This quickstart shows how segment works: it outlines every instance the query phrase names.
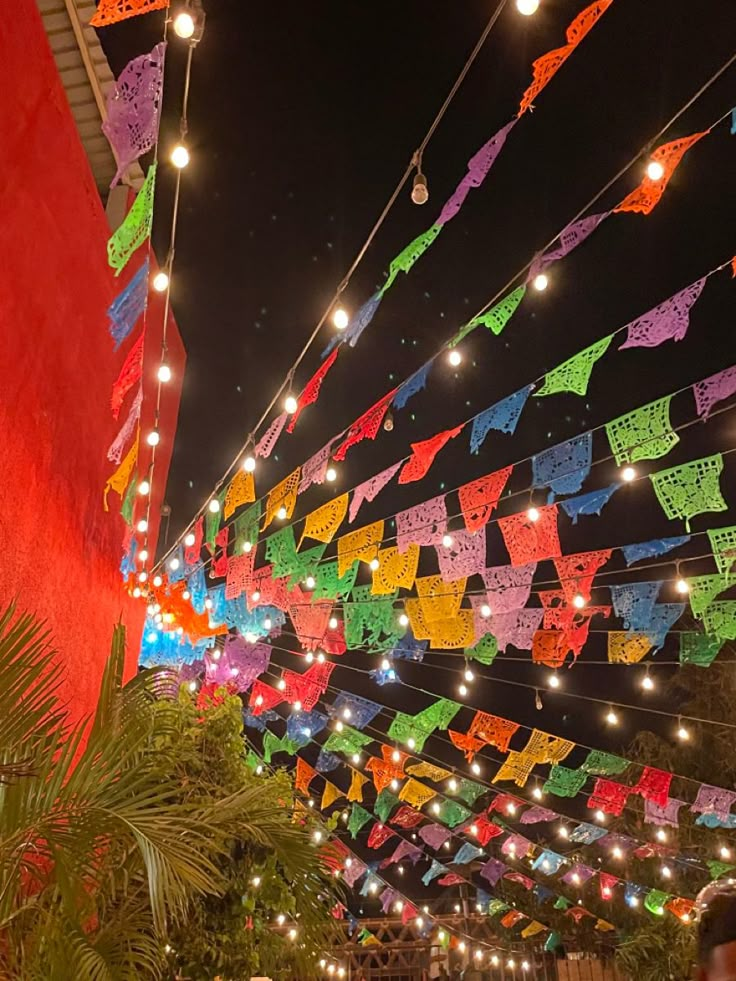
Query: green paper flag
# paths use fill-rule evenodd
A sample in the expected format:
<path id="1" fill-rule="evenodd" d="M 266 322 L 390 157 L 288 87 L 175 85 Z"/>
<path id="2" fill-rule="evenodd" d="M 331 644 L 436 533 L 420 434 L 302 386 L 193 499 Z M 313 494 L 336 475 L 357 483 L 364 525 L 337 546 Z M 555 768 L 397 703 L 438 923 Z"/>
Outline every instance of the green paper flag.
<path id="1" fill-rule="evenodd" d="M 263 755 L 265 763 L 271 763 L 272 757 L 275 753 L 282 752 L 294 756 L 299 748 L 297 744 L 286 736 L 279 738 L 269 730 L 264 733 L 263 740 Z"/>
<path id="2" fill-rule="evenodd" d="M 666 905 L 671 898 L 671 895 L 656 889 L 650 890 L 645 898 L 645 908 L 654 915 L 660 916 L 664 915 Z"/>
<path id="3" fill-rule="evenodd" d="M 483 785 L 468 779 L 463 778 L 460 782 L 457 797 L 469 806 L 472 807 L 477 799 L 485 793 L 487 788 Z"/>
<path id="4" fill-rule="evenodd" d="M 327 547 L 327 544 L 320 544 L 313 547 L 295 554 L 290 572 L 290 585 L 293 586 L 306 581 L 310 576 L 316 580 L 316 575 L 320 561 Z"/>
<path id="5" fill-rule="evenodd" d="M 379 293 L 384 294 L 393 284 L 400 271 L 408 273 L 414 264 L 434 241 L 441 231 L 443 226 L 436 224 L 418 236 L 391 262 L 389 269 L 389 277 Z"/>
<path id="6" fill-rule="evenodd" d="M 560 946 L 562 939 L 560 934 L 554 931 L 552 931 L 549 935 L 545 943 L 544 948 L 545 952 L 553 952 L 556 948 Z"/>
<path id="7" fill-rule="evenodd" d="M 709 872 L 711 880 L 717 880 L 728 872 L 733 871 L 736 867 L 735 865 L 721 862 L 716 860 L 706 862 Z"/>
<path id="8" fill-rule="evenodd" d="M 382 823 L 385 824 L 389 816 L 392 812 L 399 804 L 399 798 L 392 793 L 388 789 L 384 789 L 377 797 L 374 806 L 374 811 Z"/>
<path id="9" fill-rule="evenodd" d="M 462 805 L 452 800 L 444 800 L 441 805 L 441 810 L 438 816 L 439 821 L 448 827 L 453 828 L 472 817 L 472 812 Z"/>
<path id="10" fill-rule="evenodd" d="M 218 510 L 215 513 L 208 509 L 205 516 L 205 532 L 204 539 L 211 552 L 214 552 L 215 546 L 215 538 L 220 528 L 222 517 L 222 506 L 224 499 L 225 491 L 216 497 L 219 502 Z"/>
<path id="11" fill-rule="evenodd" d="M 732 578 L 736 571 L 736 525 L 717 529 L 712 529 L 707 532 L 716 564 L 719 572 Z"/>
<path id="12" fill-rule="evenodd" d="M 703 624 L 706 632 L 723 641 L 728 640 L 736 640 L 736 601 L 719 601 L 711 604 L 703 616 Z"/>
<path id="13" fill-rule="evenodd" d="M 554 904 L 553 908 L 557 910 L 566 910 L 573 905 L 571 901 L 562 896 L 558 896 L 558 897 Z"/>
<path id="14" fill-rule="evenodd" d="M 666 516 L 671 519 L 684 519 L 687 531 L 690 531 L 690 521 L 694 516 L 706 512 L 718 512 L 727 510 L 727 505 L 721 493 L 719 481 L 723 468 L 723 459 L 721 453 L 649 475 L 657 497 Z"/>
<path id="15" fill-rule="evenodd" d="M 490 900 L 488 908 L 488 915 L 493 916 L 510 909 L 509 905 L 499 899 L 495 898 Z"/>
<path id="16" fill-rule="evenodd" d="M 354 803 L 351 809 L 350 815 L 347 826 L 352 838 L 355 839 L 362 828 L 373 819 L 371 814 L 363 808 Z"/>
<path id="17" fill-rule="evenodd" d="M 589 774 L 604 776 L 618 775 L 624 772 L 630 764 L 629 760 L 598 750 L 591 750 L 586 759 L 579 768 Z"/>
<path id="18" fill-rule="evenodd" d="M 342 731 L 332 731 L 322 747 L 327 752 L 341 752 L 348 755 L 352 755 L 360 752 L 360 750 L 373 741 L 373 738 L 349 726 L 344 725 Z"/>
<path id="19" fill-rule="evenodd" d="M 491 634 L 485 634 L 473 647 L 465 648 L 465 655 L 468 660 L 475 660 L 484 665 L 488 665 L 492 664 L 498 652 L 498 645 L 495 637 Z"/>
<path id="20" fill-rule="evenodd" d="M 315 574 L 316 584 L 312 597 L 313 601 L 321 599 L 335 599 L 347 597 L 353 588 L 357 575 L 359 563 L 355 563 L 341 578 L 338 572 L 338 562 L 336 561 L 327 562 L 319 566 Z"/>
<path id="21" fill-rule="evenodd" d="M 446 729 L 462 706 L 460 704 L 447 699 L 440 699 L 415 716 L 410 716 L 398 711 L 388 731 L 388 736 L 395 741 L 407 744 L 411 748 L 421 752 L 429 735 L 437 729 Z"/>
<path id="22" fill-rule="evenodd" d="M 399 628 L 398 620 L 393 604 L 398 594 L 398 590 L 389 596 L 377 597 L 371 593 L 371 584 L 352 588 L 350 602 L 344 605 L 345 629 L 345 638 L 348 649 L 364 646 L 376 646 L 384 638 L 388 638 L 383 645 L 388 647 L 404 633 L 404 628 Z"/>
<path id="23" fill-rule="evenodd" d="M 248 543 L 254 547 L 258 541 L 261 516 L 261 503 L 259 500 L 235 519 L 233 523 L 234 543 L 234 554 L 241 554 L 244 550 L 244 546 Z"/>
<path id="24" fill-rule="evenodd" d="M 121 224 L 109 239 L 107 245 L 109 265 L 115 270 L 115 275 L 118 276 L 133 254 L 145 241 L 150 235 L 152 223 L 156 173 L 156 163 L 153 163 L 149 168 L 144 182 L 130 210 Z"/>
<path id="25" fill-rule="evenodd" d="M 524 297 L 526 290 L 526 285 L 522 285 L 505 297 L 488 312 L 474 318 L 462 327 L 447 346 L 451 348 L 457 345 L 464 337 L 478 326 L 483 325 L 492 331 L 495 335 L 499 335 L 513 315 Z"/>
<path id="26" fill-rule="evenodd" d="M 692 613 L 695 618 L 700 619 L 708 609 L 715 598 L 729 587 L 728 577 L 722 574 L 715 574 L 688 578 L 689 593 L 688 597 Z"/>
<path id="27" fill-rule="evenodd" d="M 580 352 L 547 374 L 542 388 L 534 394 L 539 397 L 564 392 L 572 392 L 579 395 L 585 395 L 593 368 L 597 362 L 606 352 L 613 338 L 612 334 Z"/>
<path id="28" fill-rule="evenodd" d="M 589 776 L 583 769 L 577 770 L 568 768 L 561 765 L 555 765 L 551 768 L 549 776 L 543 787 L 543 791 L 559 796 L 570 798 L 576 796 L 585 784 Z"/>
<path id="29" fill-rule="evenodd" d="M 692 664 L 702 667 L 709 667 L 721 649 L 722 641 L 717 637 L 712 637 L 706 634 L 697 632 L 682 632 L 680 636 L 680 644 L 679 659 L 681 664 Z"/>
<path id="30" fill-rule="evenodd" d="M 287 526 L 271 534 L 266 540 L 265 560 L 273 565 L 273 578 L 283 578 L 291 574 L 296 558 L 296 546 L 293 527 Z"/>
<path id="31" fill-rule="evenodd" d="M 670 395 L 624 415 L 606 424 L 606 431 L 611 449 L 618 465 L 649 459 L 657 459 L 667 454 L 679 441 L 679 437 L 672 429 L 670 421 L 670 405 L 672 396 Z"/>
<path id="32" fill-rule="evenodd" d="M 132 525 L 133 519 L 133 514 L 136 497 L 136 492 L 138 480 L 137 474 L 134 474 L 128 486 L 121 508 L 121 514 L 128 526 Z"/>

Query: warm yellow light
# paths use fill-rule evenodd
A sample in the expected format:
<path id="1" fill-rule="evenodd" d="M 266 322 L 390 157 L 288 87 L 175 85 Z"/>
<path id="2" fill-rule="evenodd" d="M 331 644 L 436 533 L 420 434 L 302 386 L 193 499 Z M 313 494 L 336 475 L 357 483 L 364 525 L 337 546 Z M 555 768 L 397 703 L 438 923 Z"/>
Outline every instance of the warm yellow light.
<path id="1" fill-rule="evenodd" d="M 285 411 L 289 414 L 293 414 L 297 411 L 298 405 L 297 399 L 293 394 L 289 394 L 285 399 L 284 403 L 284 407 Z"/>
<path id="2" fill-rule="evenodd" d="M 349 316 L 343 307 L 337 307 L 333 313 L 332 318 L 334 326 L 338 330 L 342 330 L 346 329 L 349 323 Z"/>
<path id="3" fill-rule="evenodd" d="M 445 534 L 442 539 L 442 543 L 443 547 L 447 548 L 451 548 L 453 544 L 453 540 L 450 534 Z"/>
<path id="4" fill-rule="evenodd" d="M 158 380 L 163 383 L 167 383 L 171 381 L 172 375 L 171 367 L 166 364 L 160 364 L 157 374 Z"/>
<path id="5" fill-rule="evenodd" d="M 490 607 L 487 603 L 481 605 L 480 611 L 482 618 L 489 618 L 492 612 Z"/>
<path id="6" fill-rule="evenodd" d="M 142 496 L 147 496 L 150 492 L 150 484 L 148 480 L 142 480 L 138 487 L 138 493 Z"/>
<path id="7" fill-rule="evenodd" d="M 287 509 L 282 505 L 277 512 L 277 517 L 281 520 L 286 519 L 287 515 Z"/>
<path id="8" fill-rule="evenodd" d="M 173 148 L 170 157 L 171 163 L 178 169 L 183 169 L 190 163 L 190 155 L 186 146 L 180 143 Z"/>
<path id="9" fill-rule="evenodd" d="M 538 291 L 542 291 L 546 290 L 549 284 L 548 277 L 544 273 L 540 273 L 534 278 L 533 283 L 534 288 Z"/>
<path id="10" fill-rule="evenodd" d="M 220 504 L 218 499 L 214 498 L 210 500 L 208 507 L 211 513 L 215 514 L 220 511 Z"/>
<path id="11" fill-rule="evenodd" d="M 679 594 L 684 595 L 689 593 L 690 589 L 689 585 L 686 580 L 680 577 L 676 582 L 675 586 L 676 590 Z"/>
<path id="12" fill-rule="evenodd" d="M 610 725 L 617 725 L 619 720 L 618 717 L 612 708 L 610 708 L 606 716 L 606 722 Z"/>
<path id="13" fill-rule="evenodd" d="M 576 594 L 573 599 L 573 604 L 575 608 L 580 609 L 584 608 L 586 604 L 585 597 L 581 594 Z"/>
<path id="14" fill-rule="evenodd" d="M 146 519 L 140 519 L 137 524 L 137 531 L 140 533 L 145 533 L 148 528 L 148 523 Z"/>
<path id="15" fill-rule="evenodd" d="M 519 12 L 525 16 L 531 16 L 538 10 L 539 4 L 539 0 L 516 0 L 516 5 Z"/>
<path id="16" fill-rule="evenodd" d="M 161 270 L 153 276 L 152 285 L 154 290 L 158 292 L 165 292 L 169 285 L 169 276 L 165 271 Z"/>
<path id="17" fill-rule="evenodd" d="M 657 181 L 661 180 L 665 172 L 663 165 L 659 161 L 651 160 L 647 166 L 646 173 L 648 178 L 653 181 Z"/>
<path id="18" fill-rule="evenodd" d="M 527 512 L 527 519 L 533 523 L 538 521 L 540 517 L 539 510 L 535 507 L 530 507 Z"/>
<path id="19" fill-rule="evenodd" d="M 154 447 L 158 445 L 160 441 L 160 435 L 157 430 L 152 430 L 147 437 L 147 441 L 148 445 Z"/>
<path id="20" fill-rule="evenodd" d="M 174 19 L 173 24 L 174 32 L 181 38 L 185 40 L 192 38 L 196 28 L 196 24 L 193 15 L 184 9 L 178 13 Z"/>
<path id="21" fill-rule="evenodd" d="M 622 469 L 621 474 L 622 479 L 626 482 L 631 482 L 637 477 L 637 473 L 634 467 L 630 466 L 627 466 Z"/>
<path id="22" fill-rule="evenodd" d="M 654 682 L 649 674 L 645 674 L 642 679 L 641 686 L 645 691 L 651 691 L 655 688 Z"/>
<path id="23" fill-rule="evenodd" d="M 560 688 L 561 683 L 557 673 L 552 673 L 549 678 L 549 687 L 556 689 Z"/>
<path id="24" fill-rule="evenodd" d="M 195 543 L 196 538 L 194 533 L 190 532 L 185 536 L 184 540 L 184 544 L 188 547 L 192 547 Z"/>
<path id="25" fill-rule="evenodd" d="M 399 624 L 404 627 L 408 625 L 409 621 L 408 617 L 405 613 L 399 614 Z"/>
<path id="26" fill-rule="evenodd" d="M 373 571 L 377 571 L 379 567 L 380 564 L 378 559 L 377 558 L 373 558 L 370 562 L 369 564 L 369 568 Z"/>
<path id="27" fill-rule="evenodd" d="M 248 455 L 245 459 L 243 463 L 243 469 L 247 472 L 252 474 L 255 470 L 256 466 L 256 461 L 253 455 Z"/>
<path id="28" fill-rule="evenodd" d="M 462 354 L 456 349 L 454 349 L 449 352 L 448 357 L 448 361 L 451 366 L 456 367 L 460 365 L 462 361 Z"/>

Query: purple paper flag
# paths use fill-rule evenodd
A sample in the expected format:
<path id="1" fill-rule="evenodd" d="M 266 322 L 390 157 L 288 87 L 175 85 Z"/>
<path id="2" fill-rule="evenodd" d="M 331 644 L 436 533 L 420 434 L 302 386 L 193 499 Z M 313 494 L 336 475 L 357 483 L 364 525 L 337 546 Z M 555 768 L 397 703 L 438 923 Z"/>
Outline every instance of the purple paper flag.
<path id="1" fill-rule="evenodd" d="M 361 876 L 367 871 L 367 867 L 364 863 L 354 857 L 348 866 L 346 861 L 343 877 L 348 886 L 352 888 Z"/>
<path id="2" fill-rule="evenodd" d="M 444 206 L 436 224 L 443 225 L 452 219 L 459 211 L 471 188 L 478 188 L 484 180 L 504 145 L 506 138 L 517 121 L 516 117 L 490 138 L 468 162 L 468 172 Z"/>
<path id="3" fill-rule="evenodd" d="M 400 898 L 399 893 L 391 887 L 386 887 L 379 897 L 379 900 L 384 914 L 388 913 L 389 909 L 396 900 Z"/>
<path id="4" fill-rule="evenodd" d="M 503 843 L 501 850 L 504 855 L 510 855 L 519 859 L 525 858 L 532 846 L 532 842 L 520 835 L 509 835 Z"/>
<path id="5" fill-rule="evenodd" d="M 353 522 L 361 506 L 364 501 L 373 501 L 378 494 L 392 478 L 401 466 L 403 461 L 399 461 L 355 488 L 349 506 L 349 523 Z"/>
<path id="6" fill-rule="evenodd" d="M 590 879 L 595 873 L 593 869 L 581 863 L 575 863 L 567 873 L 562 877 L 562 881 L 570 885 L 581 885 Z"/>
<path id="7" fill-rule="evenodd" d="M 155 145 L 158 135 L 162 98 L 163 76 L 166 42 L 159 42 L 149 54 L 142 55 L 129 62 L 110 91 L 107 98 L 107 118 L 102 125 L 102 129 L 109 141 L 119 166 L 110 187 L 117 184 L 131 164 Z"/>
<path id="8" fill-rule="evenodd" d="M 521 817 L 521 824 L 531 824 L 554 821 L 558 815 L 554 811 L 538 806 L 534 806 L 524 812 Z"/>
<path id="9" fill-rule="evenodd" d="M 702 783 L 696 799 L 691 808 L 692 813 L 707 814 L 715 814 L 720 820 L 725 822 L 729 816 L 731 807 L 736 799 L 736 792 Z"/>
<path id="10" fill-rule="evenodd" d="M 690 310 L 700 296 L 707 277 L 703 277 L 665 301 L 628 325 L 626 341 L 620 346 L 620 350 L 639 347 L 655 347 L 668 340 L 680 341 L 685 337 L 689 324 Z"/>
<path id="11" fill-rule="evenodd" d="M 698 415 L 706 421 L 713 407 L 720 401 L 736 393 L 736 366 L 732 366 L 693 385 L 693 389 Z"/>
<path id="12" fill-rule="evenodd" d="M 132 436 L 140 417 L 143 394 L 142 387 L 139 387 L 138 391 L 130 407 L 128 415 L 118 434 L 108 450 L 107 459 L 117 464 L 120 463 L 126 446 Z"/>
<path id="13" fill-rule="evenodd" d="M 447 529 L 447 513 L 445 497 L 441 495 L 396 515 L 397 544 L 399 552 L 405 552 L 411 544 L 426 545 L 431 545 L 440 543 Z"/>
<path id="14" fill-rule="evenodd" d="M 330 456 L 333 440 L 312 456 L 302 467 L 298 489 L 298 494 L 302 493 L 314 484 L 320 484 L 324 483 L 330 459 Z"/>
<path id="15" fill-rule="evenodd" d="M 645 799 L 644 819 L 646 823 L 654 824 L 658 826 L 668 826 L 677 828 L 679 826 L 678 819 L 678 812 L 685 802 L 677 800 L 672 798 L 668 800 L 664 807 L 661 806 L 648 799 Z"/>
<path id="16" fill-rule="evenodd" d="M 504 873 L 509 868 L 506 864 L 495 858 L 491 858 L 484 864 L 480 870 L 480 875 L 488 881 L 492 887 L 496 885 Z"/>
<path id="17" fill-rule="evenodd" d="M 536 257 L 531 265 L 527 281 L 531 281 L 552 263 L 566 256 L 586 239 L 611 212 L 607 212 L 588 216 L 568 225 L 559 235 L 559 244 L 550 250 Z"/>
<path id="18" fill-rule="evenodd" d="M 229 635 L 219 658 L 215 657 L 217 650 L 208 654 L 206 676 L 208 682 L 214 682 L 220 685 L 233 684 L 239 692 L 247 691 L 261 674 L 266 671 L 270 662 L 271 646 L 263 643 L 250 644 L 240 635 Z"/>
<path id="19" fill-rule="evenodd" d="M 391 855 L 381 863 L 381 868 L 387 867 L 392 864 L 405 860 L 409 861 L 413 865 L 422 858 L 424 854 L 421 848 L 406 840 L 402 840 Z"/>
<path id="20" fill-rule="evenodd" d="M 255 455 L 258 457 L 268 458 L 272 451 L 287 421 L 287 414 L 285 411 L 274 420 L 255 448 Z"/>
<path id="21" fill-rule="evenodd" d="M 436 850 L 440 848 L 451 836 L 451 831 L 447 828 L 437 824 L 430 824 L 422 827 L 418 833 L 420 838 L 429 846 Z"/>
<path id="22" fill-rule="evenodd" d="M 534 634 L 540 627 L 545 612 L 542 607 L 538 609 L 524 609 L 494 616 L 490 619 L 489 632 L 493 633 L 497 641 L 499 651 L 505 651 L 510 644 L 520 650 L 532 650 Z"/>
<path id="23" fill-rule="evenodd" d="M 533 579 L 537 566 L 536 562 L 520 566 L 497 566 L 488 568 L 481 573 L 487 590 L 485 601 L 490 608 L 493 615 L 506 613 L 523 608 L 529 599 Z"/>
<path id="24" fill-rule="evenodd" d="M 440 574 L 444 582 L 448 582 L 479 573 L 484 569 L 486 560 L 486 538 L 484 530 L 477 534 L 458 529 L 451 533 L 452 543 L 448 548 L 441 544 L 435 546 L 437 554 Z"/>

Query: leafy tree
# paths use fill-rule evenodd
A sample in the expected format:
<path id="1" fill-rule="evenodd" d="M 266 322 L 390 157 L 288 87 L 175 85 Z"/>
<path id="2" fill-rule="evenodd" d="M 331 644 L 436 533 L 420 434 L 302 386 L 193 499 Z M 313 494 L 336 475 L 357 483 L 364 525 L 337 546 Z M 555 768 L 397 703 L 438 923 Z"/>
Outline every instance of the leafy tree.
<path id="1" fill-rule="evenodd" d="M 188 950 L 183 937 L 189 924 L 227 923 L 219 944 L 229 951 L 245 933 L 255 962 L 279 958 L 285 942 L 272 934 L 271 910 L 285 900 L 278 891 L 287 883 L 294 910 L 301 910 L 298 942 L 290 946 L 299 978 L 310 978 L 329 926 L 330 883 L 317 860 L 308 825 L 293 821 L 293 792 L 284 774 L 257 780 L 244 772 L 234 706 L 224 701 L 218 706 L 198 710 L 179 693 L 176 677 L 164 671 L 143 672 L 123 687 L 124 629 L 116 628 L 94 720 L 90 726 L 70 726 L 59 698 L 60 669 L 43 628 L 28 615 L 17 615 L 11 605 L 0 616 L 0 977 L 50 981 L 121 981 L 172 977 L 179 957 Z M 265 903 L 238 891 L 257 864 L 263 869 Z M 203 946 L 199 963 L 193 952 L 186 959 L 202 978 L 215 976 Z M 254 917 L 250 936 L 235 905 L 235 896 L 246 896 L 243 912 Z M 230 902 L 230 919 L 217 921 Z M 247 854 L 247 864 L 232 860 Z M 182 938 L 179 951 L 171 939 Z"/>

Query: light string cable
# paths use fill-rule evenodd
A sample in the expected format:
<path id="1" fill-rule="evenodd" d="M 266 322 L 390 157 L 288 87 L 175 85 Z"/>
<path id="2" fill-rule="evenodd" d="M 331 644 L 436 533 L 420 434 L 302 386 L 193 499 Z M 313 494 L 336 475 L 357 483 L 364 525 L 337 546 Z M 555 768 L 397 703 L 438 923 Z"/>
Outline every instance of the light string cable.
<path id="1" fill-rule="evenodd" d="M 249 434 L 247 439 L 216 485 L 214 493 L 226 482 L 229 475 L 238 465 L 244 453 L 254 440 L 256 434 L 286 388 L 290 385 L 294 375 L 341 296 L 347 287 L 410 177 L 421 163 L 422 157 L 442 120 L 506 5 L 509 0 L 500 0 L 484 30 L 423 139 L 412 155 L 411 159 L 383 209 L 323 313 L 273 397 Z M 210 495 L 191 521 L 204 512 L 212 495 Z M 188 529 L 185 529 L 174 544 L 174 548 Z M 168 551 L 161 561 L 167 557 Z"/>
<path id="2" fill-rule="evenodd" d="M 508 501 L 514 498 L 523 497 L 531 497 L 534 491 L 539 489 L 539 486 L 532 483 L 509 493 L 502 500 Z M 273 537 L 287 528 L 294 528 L 300 522 L 306 519 L 308 515 L 283 523 L 277 532 L 274 532 L 262 539 L 257 543 L 251 543 L 253 546 L 267 542 Z M 584 431 L 583 433 L 575 434 L 564 441 L 560 445 L 582 435 L 592 434 L 605 430 L 612 420 L 607 421 L 609 422 L 603 423 Z M 701 417 L 695 417 L 675 427 L 670 431 L 677 433 L 684 431 L 702 422 Z M 530 454 L 507 465 L 512 467 L 512 472 L 518 467 L 530 462 L 539 454 L 539 452 Z M 665 398 L 669 397 L 674 398 L 692 389 L 696 382 L 681 387 L 668 395 L 662 396 Z M 651 436 L 637 442 L 628 447 L 629 450 L 643 447 L 649 442 L 658 438 L 657 436 Z M 733 408 L 733 405 L 730 403 L 724 407 L 716 409 L 710 413 L 709 419 L 712 419 Z M 612 453 L 591 462 L 591 466 L 607 463 L 615 459 L 615 455 Z M 575 467 L 563 473 L 561 473 L 556 476 L 572 476 L 580 472 L 583 467 Z M 646 480 L 648 475 L 641 475 L 635 474 L 632 479 L 625 482 L 631 484 L 642 480 Z M 466 485 L 462 484 L 443 492 L 446 497 L 456 492 Z M 486 411 L 485 408 L 474 416 L 472 416 L 461 425 L 466 428 L 467 425 Z M 448 522 L 463 516 L 463 512 L 459 511 L 448 515 L 447 518 Z M 234 517 L 230 520 L 225 522 L 220 528 L 232 526 L 238 522 L 238 517 Z M 207 569 L 213 560 L 214 556 L 211 556 L 202 562 L 202 568 Z M 383 537 L 381 544 L 385 545 L 387 543 L 396 540 L 397 536 Z M 394 512 L 384 516 L 382 520 L 387 521 L 394 519 L 399 512 Z M 493 524 L 499 521 L 498 515 L 495 517 L 490 517 L 486 524 Z M 329 562 L 332 559 L 322 559 L 314 565 L 316 566 Z M 712 275 L 713 272 L 724 268 L 729 263 L 725 263 L 706 275 Z M 479 506 L 483 504 L 487 505 L 493 503 L 493 501 L 480 501 L 475 503 Z M 397 462 L 399 463 L 404 462 L 412 457 L 410 453 Z M 360 485 L 346 490 L 343 494 L 349 494 L 355 491 L 356 487 Z M 645 408 L 647 404 L 637 407 L 630 412 L 638 411 L 637 409 Z M 617 333 L 625 329 L 629 325 L 625 325 L 619 329 L 613 333 Z M 530 384 L 535 385 L 539 383 L 540 377 Z M 418 526 L 417 531 L 423 530 L 425 526 Z M 164 562 L 166 556 L 161 559 L 159 566 Z M 347 556 L 351 553 L 347 551 L 342 554 Z M 724 455 L 728 454 L 731 450 L 725 450 Z M 257 503 L 265 498 L 258 498 L 256 502 Z M 418 506 L 428 501 L 420 502 Z"/>
<path id="3" fill-rule="evenodd" d="M 687 110 L 693 106 L 736 60 L 736 53 L 725 62 L 646 144 L 632 156 L 630 160 L 580 209 L 574 217 L 570 220 L 520 269 L 510 279 L 481 309 L 470 322 L 487 312 L 533 264 L 535 256 L 545 252 L 559 237 L 561 233 L 583 215 L 623 176 L 628 172 Z M 163 555 L 157 564 L 157 569 L 178 546 L 193 524 L 206 509 L 206 501 L 186 527 Z M 218 492 L 238 463 L 250 444 L 248 439 L 224 475 L 208 498 L 208 502 Z M 400 388 L 412 377 L 431 364 L 447 350 L 448 340 L 440 346 L 436 352 L 417 369 L 411 373 L 396 387 Z M 730 108 L 708 127 L 708 133 L 731 115 Z M 348 433 L 352 422 L 328 441 L 332 444 Z M 710 272 L 716 272 L 725 267 L 727 263 Z M 283 385 L 272 403 L 273 405 L 283 389 Z"/>
<path id="4" fill-rule="evenodd" d="M 197 33 L 188 40 L 182 103 L 179 126 L 179 143 L 173 152 L 182 154 L 180 165 L 175 163 L 175 178 L 168 251 L 162 273 L 165 277 L 165 281 L 160 358 L 156 374 L 157 386 L 153 428 L 146 438 L 151 451 L 150 466 L 145 478 L 148 488 L 144 521 L 138 523 L 137 528 L 144 533 L 143 552 L 148 559 L 148 530 L 150 523 L 156 455 L 160 437 L 160 415 L 164 387 L 171 379 L 171 367 L 167 364 L 168 344 L 168 327 L 171 305 L 171 284 L 177 237 L 180 208 L 182 173 L 189 159 L 186 143 L 189 128 L 188 113 L 194 52 L 202 35 Z M 170 18 L 166 15 L 164 34 L 166 40 Z M 160 137 L 160 132 L 156 144 L 156 162 L 158 158 Z M 152 250 L 151 241 L 149 236 L 149 256 Z"/>
<path id="5" fill-rule="evenodd" d="M 487 783 L 485 780 L 463 775 L 459 768 L 450 765 L 430 753 L 424 748 L 420 753 L 414 750 L 408 754 L 422 761 L 428 761 L 449 773 L 452 781 L 455 776 L 459 776 L 461 780 L 466 779 L 473 783 L 484 787 L 484 793 L 478 796 L 484 796 L 489 793 L 496 799 L 510 797 L 509 792 Z M 457 831 L 453 828 L 448 827 L 447 829 L 452 838 L 462 843 L 467 839 L 461 836 L 466 835 L 472 839 L 474 833 L 472 829 L 467 827 L 467 823 L 475 818 L 482 817 L 488 812 L 488 808 L 484 806 L 481 811 L 473 811 L 474 801 L 469 805 L 460 797 L 459 799 L 471 814 L 469 818 L 463 822 L 463 826 Z M 585 842 L 571 842 L 575 847 L 562 855 L 566 864 L 574 864 L 578 857 L 584 858 L 583 849 L 590 848 L 599 843 L 599 840 L 587 843 Z M 373 734 L 373 741 L 382 747 L 391 748 L 393 744 L 389 741 L 386 741 L 386 734 L 381 732 L 369 723 L 358 731 L 365 732 L 369 731 Z M 681 865 L 685 868 L 690 870 L 694 868 L 693 859 L 683 854 L 678 853 L 668 855 L 667 858 L 675 864 Z M 434 796 L 441 799 L 443 803 L 455 804 L 458 800 L 457 796 L 454 797 L 440 789 L 433 788 Z M 549 810 L 555 815 L 554 820 L 569 821 L 578 824 L 587 822 L 577 819 L 553 809 L 545 807 L 545 810 Z M 543 842 L 529 840 L 535 848 L 545 850 L 554 850 L 546 835 L 545 834 Z M 418 813 L 422 815 L 423 819 L 432 823 L 434 818 L 407 801 L 403 801 L 400 797 L 398 799 L 400 803 L 405 803 Z M 359 773 L 362 777 L 364 774 L 360 769 L 346 760 L 340 760 L 341 767 L 346 769 L 353 773 Z M 515 797 L 519 804 L 528 804 L 533 807 L 540 806 L 538 798 L 531 802 L 525 798 Z M 641 888 L 648 889 L 657 888 L 654 886 L 645 886 L 630 879 L 624 879 L 623 881 Z M 311 735 L 307 737 L 308 743 L 317 746 L 321 752 L 324 747 Z M 630 836 L 626 836 L 631 838 L 632 843 L 637 843 L 643 845 L 652 844 L 644 840 Z M 437 731 L 432 734 L 450 745 L 453 745 L 447 737 L 443 736 Z M 639 812 L 634 809 L 631 805 L 626 804 L 624 809 L 639 817 Z M 372 816 L 382 825 L 389 823 L 373 812 Z M 616 874 L 603 868 L 595 869 L 596 874 L 604 873 L 607 874 Z M 697 864 L 698 869 L 707 873 L 707 867 L 702 863 L 698 861 Z M 399 831 L 395 831 L 396 835 L 411 844 L 415 839 L 410 842 Z M 319 771 L 315 771 L 327 782 L 330 782 L 326 774 Z M 410 771 L 403 774 L 404 780 L 414 776 Z M 507 816 L 513 817 L 517 809 L 515 806 L 513 811 L 507 811 Z M 269 729 L 267 723 L 264 723 L 265 731 L 271 732 L 275 736 L 274 730 Z M 530 876 L 538 885 L 545 885 L 539 881 L 534 876 Z M 340 694 L 339 690 L 335 690 L 332 686 L 328 686 L 328 690 L 333 690 Z M 425 856 L 430 857 L 424 848 L 421 848 Z M 503 762 L 503 760 L 499 760 L 494 756 L 494 762 Z M 537 778 L 537 783 L 543 780 L 543 778 Z M 603 859 L 598 855 L 599 864 Z M 319 700 L 327 707 L 323 699 Z M 280 721 L 286 721 L 282 715 Z M 389 712 L 390 710 L 384 707 L 383 710 Z M 399 779 L 397 774 L 396 780 L 398 783 Z M 621 879 L 621 875 L 617 875 L 617 878 Z M 276 752 L 284 750 L 275 749 Z M 392 787 L 391 789 L 398 789 L 398 787 Z M 559 884 L 559 879 L 554 881 Z M 341 811 L 345 806 L 341 805 Z M 398 827 L 392 824 L 392 828 Z M 517 856 L 513 855 L 510 857 L 514 858 Z M 346 795 L 341 793 L 341 797 Z M 509 833 L 513 833 L 504 828 Z M 488 848 L 487 844 L 483 847 Z M 297 748 L 303 748 L 302 745 Z M 337 803 L 338 797 L 334 803 Z M 500 841 L 496 844 L 502 844 Z"/>

